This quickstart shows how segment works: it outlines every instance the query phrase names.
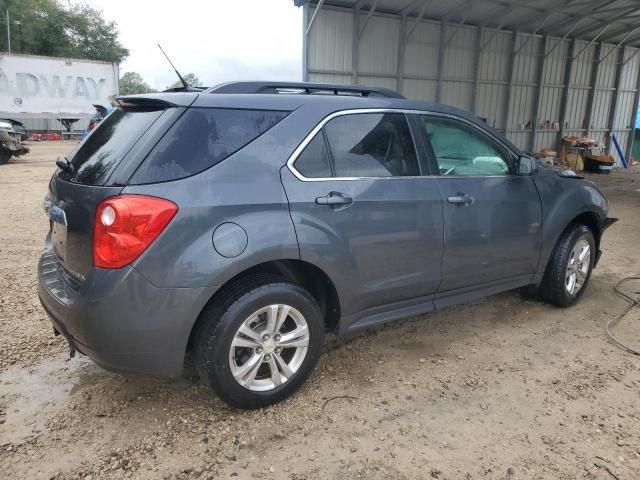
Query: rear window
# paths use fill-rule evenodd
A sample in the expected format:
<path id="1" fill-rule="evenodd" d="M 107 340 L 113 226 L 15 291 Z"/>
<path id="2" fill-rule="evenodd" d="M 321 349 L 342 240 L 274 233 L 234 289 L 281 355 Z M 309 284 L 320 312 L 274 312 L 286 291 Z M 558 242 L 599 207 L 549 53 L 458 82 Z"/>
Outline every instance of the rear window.
<path id="1" fill-rule="evenodd" d="M 130 110 L 116 109 L 100 123 L 96 129 L 82 141 L 68 158 L 73 167 L 73 172 L 63 171 L 59 172 L 59 178 L 73 182 L 91 185 L 101 184 L 141 136 L 158 118 L 164 110 Z"/>
<path id="2" fill-rule="evenodd" d="M 136 184 L 153 183 L 174 180 L 194 175 L 219 163 L 251 142 L 285 117 L 289 112 L 258 110 L 191 108 L 181 117 L 151 152 L 133 176 L 130 183 Z"/>

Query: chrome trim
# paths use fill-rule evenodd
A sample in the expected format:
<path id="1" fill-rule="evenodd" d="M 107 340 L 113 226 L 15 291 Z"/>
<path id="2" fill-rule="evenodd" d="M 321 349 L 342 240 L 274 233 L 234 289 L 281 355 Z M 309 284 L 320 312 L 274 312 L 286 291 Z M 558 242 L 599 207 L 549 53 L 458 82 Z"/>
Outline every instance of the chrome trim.
<path id="1" fill-rule="evenodd" d="M 344 110 L 332 113 L 322 119 L 304 139 L 294 151 L 289 158 L 286 165 L 292 174 L 299 180 L 306 182 L 339 181 L 368 180 L 391 180 L 433 178 L 499 178 L 517 177 L 517 175 L 507 174 L 509 175 L 475 176 L 453 176 L 431 175 L 409 176 L 369 177 L 325 177 L 309 178 L 304 176 L 295 168 L 294 163 L 302 152 L 316 135 L 328 122 L 337 117 L 346 115 L 376 113 L 396 113 L 422 115 L 438 116 L 450 118 L 466 123 L 484 134 L 489 136 L 496 141 L 511 154 L 516 155 L 509 146 L 489 132 L 485 131 L 467 119 L 452 114 L 411 109 L 385 108 L 368 108 L 366 109 L 354 109 Z M 416 141 L 412 132 L 412 137 L 415 149 L 417 149 Z"/>

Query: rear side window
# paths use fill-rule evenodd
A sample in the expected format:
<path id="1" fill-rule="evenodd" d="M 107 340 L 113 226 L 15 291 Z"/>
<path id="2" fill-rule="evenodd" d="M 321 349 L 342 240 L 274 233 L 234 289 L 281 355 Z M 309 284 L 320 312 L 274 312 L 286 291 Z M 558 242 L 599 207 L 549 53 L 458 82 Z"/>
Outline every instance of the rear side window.
<path id="1" fill-rule="evenodd" d="M 418 162 L 411 134 L 404 114 L 398 113 L 390 113 L 378 114 L 370 113 L 368 114 L 355 114 L 340 116 L 328 122 L 325 128 L 337 177 L 380 177 L 419 176 Z"/>
<path id="2" fill-rule="evenodd" d="M 343 115 L 330 120 L 308 145 L 295 162 L 295 168 L 306 178 L 338 177 L 395 177 L 420 175 L 417 156 L 412 137 L 405 115 L 401 113 L 364 113 Z"/>
<path id="3" fill-rule="evenodd" d="M 295 165 L 296 169 L 304 176 L 308 178 L 327 178 L 332 176 L 329 158 L 323 132 L 319 131 L 312 140 L 306 147 L 296 160 Z"/>
<path id="4" fill-rule="evenodd" d="M 59 178 L 77 183 L 92 185 L 102 184 L 117 164 L 126 154 L 147 129 L 159 118 L 164 110 L 124 110 L 118 108 L 105 118 L 91 134 L 84 139 L 69 157 L 73 171 L 59 171 Z"/>
<path id="5" fill-rule="evenodd" d="M 283 119 L 289 113 L 277 111 L 227 109 L 191 108 L 178 120 L 151 152 L 133 176 L 131 184 L 153 183 L 174 180 L 194 175 L 217 164 L 245 146 Z"/>

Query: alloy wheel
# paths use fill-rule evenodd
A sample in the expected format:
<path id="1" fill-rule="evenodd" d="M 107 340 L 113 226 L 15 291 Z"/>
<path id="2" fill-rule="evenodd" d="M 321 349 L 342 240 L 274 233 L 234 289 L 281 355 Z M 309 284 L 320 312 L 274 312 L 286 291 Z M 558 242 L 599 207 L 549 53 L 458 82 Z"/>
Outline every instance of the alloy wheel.
<path id="1" fill-rule="evenodd" d="M 229 354 L 229 363 L 233 377 L 243 387 L 253 391 L 268 391 L 276 388 L 292 378 L 300 368 L 306 356 L 309 344 L 309 330 L 306 319 L 297 309 L 285 304 L 273 304 L 256 311 L 245 320 L 234 335 Z"/>
<path id="2" fill-rule="evenodd" d="M 572 295 L 576 295 L 584 285 L 591 265 L 591 255 L 590 246 L 587 240 L 581 239 L 573 247 L 566 271 L 565 280 L 565 287 L 568 293 Z"/>

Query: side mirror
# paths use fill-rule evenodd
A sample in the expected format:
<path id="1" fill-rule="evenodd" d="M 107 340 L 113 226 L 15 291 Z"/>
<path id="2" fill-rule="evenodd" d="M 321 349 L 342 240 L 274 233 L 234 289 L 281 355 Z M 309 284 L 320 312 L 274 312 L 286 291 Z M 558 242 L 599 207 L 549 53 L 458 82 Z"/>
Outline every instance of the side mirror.
<path id="1" fill-rule="evenodd" d="M 517 161 L 517 174 L 521 176 L 528 176 L 534 174 L 538 169 L 538 162 L 534 158 L 527 156 L 520 156 Z"/>

